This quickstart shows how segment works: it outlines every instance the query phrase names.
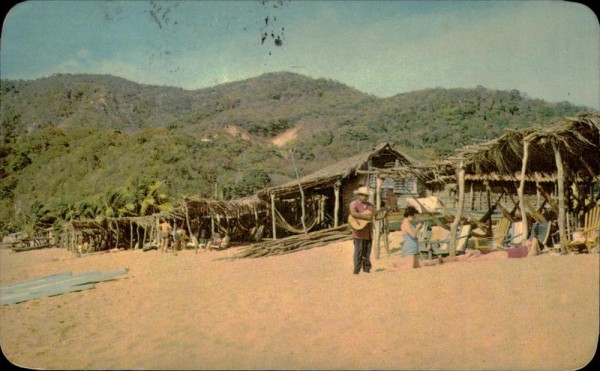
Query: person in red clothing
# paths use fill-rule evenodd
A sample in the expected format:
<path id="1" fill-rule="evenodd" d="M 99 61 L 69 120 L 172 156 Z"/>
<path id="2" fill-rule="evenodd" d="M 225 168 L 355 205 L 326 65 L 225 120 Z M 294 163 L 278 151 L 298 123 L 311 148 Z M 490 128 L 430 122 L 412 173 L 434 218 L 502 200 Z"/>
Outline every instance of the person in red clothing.
<path id="1" fill-rule="evenodd" d="M 350 215 L 355 218 L 362 221 L 366 221 L 370 224 L 359 230 L 353 229 L 352 234 L 354 245 L 354 274 L 358 274 L 362 268 L 365 273 L 369 273 L 372 267 L 370 257 L 372 246 L 372 221 L 375 214 L 375 209 L 373 205 L 367 201 L 370 194 L 368 187 L 361 187 L 354 191 L 356 198 L 349 204 Z"/>

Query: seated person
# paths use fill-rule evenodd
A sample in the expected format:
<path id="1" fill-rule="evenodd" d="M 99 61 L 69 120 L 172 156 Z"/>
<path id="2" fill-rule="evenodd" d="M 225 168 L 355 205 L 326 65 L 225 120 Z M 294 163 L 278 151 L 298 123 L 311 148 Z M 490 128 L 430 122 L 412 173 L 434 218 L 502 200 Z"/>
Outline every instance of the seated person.
<path id="1" fill-rule="evenodd" d="M 231 239 L 229 235 L 227 234 L 225 234 L 225 235 L 222 239 L 220 244 L 220 248 L 228 248 L 230 245 L 230 241 Z"/>
<path id="2" fill-rule="evenodd" d="M 207 246 L 208 250 L 213 250 L 213 248 L 219 248 L 221 243 L 221 237 L 220 233 L 216 233 L 211 241 L 207 242 Z"/>

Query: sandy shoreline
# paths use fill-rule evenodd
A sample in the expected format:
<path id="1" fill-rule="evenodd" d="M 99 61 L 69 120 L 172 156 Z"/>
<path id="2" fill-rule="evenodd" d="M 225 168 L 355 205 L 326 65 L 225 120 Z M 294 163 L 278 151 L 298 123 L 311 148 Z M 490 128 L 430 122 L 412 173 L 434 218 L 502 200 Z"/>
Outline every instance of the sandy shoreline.
<path id="1" fill-rule="evenodd" d="M 214 261 L 236 251 L 204 252 L 183 251 L 176 255 L 157 252 L 124 251 L 78 257 L 59 248 L 19 253 L 0 249 L 0 286 L 65 271 L 76 273 L 130 269 L 125 279 L 98 283 L 95 289 L 0 307 L 0 340 L 5 356 L 15 364 L 28 368 L 76 369 L 414 369 L 575 369 L 587 364 L 596 351 L 599 323 L 599 255 L 540 256 L 523 259 L 453 263 L 413 270 L 398 270 L 393 267 L 401 261 L 398 250 L 375 261 L 372 274 L 352 275 L 352 241 L 345 241 L 301 252 L 270 258 Z"/>

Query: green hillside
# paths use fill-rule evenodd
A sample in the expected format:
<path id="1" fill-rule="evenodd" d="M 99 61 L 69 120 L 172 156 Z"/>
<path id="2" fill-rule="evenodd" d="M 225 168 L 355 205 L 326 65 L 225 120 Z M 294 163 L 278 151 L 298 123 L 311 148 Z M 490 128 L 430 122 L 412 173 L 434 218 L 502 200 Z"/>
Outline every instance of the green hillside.
<path id="1" fill-rule="evenodd" d="M 408 154 L 423 160 L 445 156 L 460 146 L 500 135 L 505 129 L 547 124 L 553 117 L 576 114 L 588 109 L 565 103 L 552 104 L 541 100 L 525 98 L 519 91 L 498 91 L 479 87 L 472 89 L 427 89 L 383 99 L 368 95 L 332 80 L 311 78 L 291 73 L 271 73 L 247 80 L 191 91 L 170 87 L 140 85 L 114 76 L 92 75 L 59 75 L 31 81 L 2 80 L 0 86 L 1 109 L 0 136 L 0 233 L 59 222 L 68 218 L 148 214 L 177 203 L 182 195 L 213 196 L 216 188 L 219 196 L 226 199 L 251 194 L 258 188 L 290 179 L 294 173 L 289 155 L 292 149 L 302 175 L 366 149 L 383 140 L 389 141 Z"/>

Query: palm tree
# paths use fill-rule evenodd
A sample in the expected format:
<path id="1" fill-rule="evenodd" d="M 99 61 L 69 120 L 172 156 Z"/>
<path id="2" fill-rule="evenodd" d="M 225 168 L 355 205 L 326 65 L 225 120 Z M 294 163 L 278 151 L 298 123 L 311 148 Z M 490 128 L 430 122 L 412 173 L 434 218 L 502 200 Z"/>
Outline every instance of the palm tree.
<path id="1" fill-rule="evenodd" d="M 115 190 L 110 190 L 103 195 L 100 202 L 100 215 L 108 218 L 129 216 L 134 214 L 135 210 L 135 204 L 127 191 L 123 188 Z"/>
<path id="2" fill-rule="evenodd" d="M 162 183 L 158 181 L 151 181 L 147 179 L 139 178 L 134 178 L 129 184 L 126 191 L 130 199 L 134 204 L 134 211 L 138 216 L 149 215 L 161 211 L 168 211 L 173 209 L 172 205 L 169 201 L 168 195 L 162 191 Z"/>

